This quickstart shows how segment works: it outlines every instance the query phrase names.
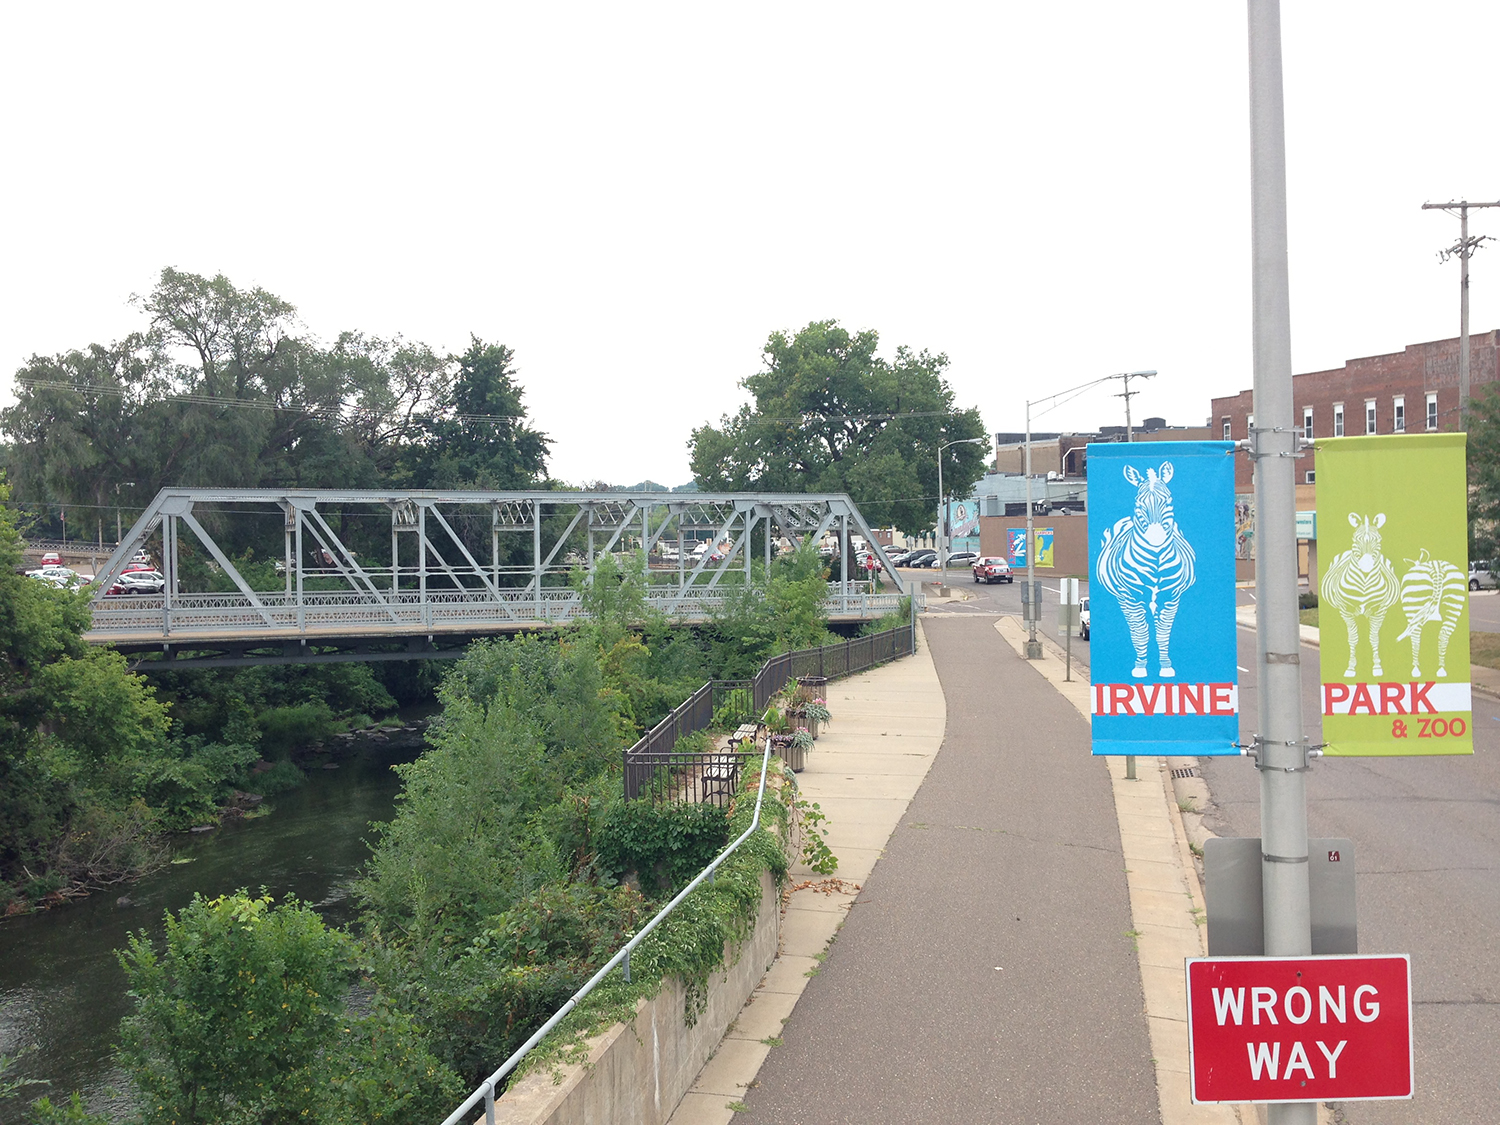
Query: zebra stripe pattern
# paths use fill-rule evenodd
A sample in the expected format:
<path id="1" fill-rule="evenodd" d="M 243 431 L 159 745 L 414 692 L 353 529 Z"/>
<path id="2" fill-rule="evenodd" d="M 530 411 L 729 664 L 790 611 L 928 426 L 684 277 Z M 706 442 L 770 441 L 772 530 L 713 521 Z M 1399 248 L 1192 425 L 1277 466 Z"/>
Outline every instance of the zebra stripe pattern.
<path id="1" fill-rule="evenodd" d="M 1172 462 L 1163 462 L 1159 469 L 1148 469 L 1144 477 L 1132 465 L 1124 468 L 1125 479 L 1137 487 L 1133 516 L 1123 517 L 1105 532 L 1096 567 L 1099 583 L 1115 597 L 1127 622 L 1135 655 L 1132 677 L 1143 678 L 1147 676 L 1147 654 L 1151 633 L 1155 635 L 1160 676 L 1167 679 L 1176 676 L 1168 653 L 1172 628 L 1182 596 L 1195 580 L 1195 553 L 1176 524 L 1169 484 L 1174 472 Z"/>
<path id="2" fill-rule="evenodd" d="M 1439 622 L 1437 677 L 1446 677 L 1446 650 L 1465 606 L 1468 593 L 1466 572 L 1448 561 L 1431 559 L 1425 547 L 1400 582 L 1400 603 L 1409 624 L 1397 641 L 1410 637 L 1412 649 L 1412 674 L 1414 678 L 1421 677 L 1420 647 L 1425 626 L 1431 622 Z"/>
<path id="3" fill-rule="evenodd" d="M 1335 557 L 1324 573 L 1320 586 L 1320 597 L 1340 614 L 1346 626 L 1349 654 L 1345 678 L 1355 678 L 1359 636 L 1358 617 L 1365 616 L 1372 657 L 1372 675 L 1379 678 L 1383 673 L 1380 652 L 1379 630 L 1386 614 L 1399 600 L 1400 589 L 1393 567 L 1381 553 L 1382 540 L 1379 529 L 1385 524 L 1385 514 L 1380 512 L 1370 519 L 1351 512 L 1347 518 L 1354 529 L 1352 546 Z"/>

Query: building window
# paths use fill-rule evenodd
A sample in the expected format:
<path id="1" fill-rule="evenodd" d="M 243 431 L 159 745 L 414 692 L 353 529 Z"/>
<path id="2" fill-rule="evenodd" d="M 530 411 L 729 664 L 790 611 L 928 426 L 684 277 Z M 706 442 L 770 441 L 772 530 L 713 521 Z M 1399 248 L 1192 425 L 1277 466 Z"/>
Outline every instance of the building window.
<path id="1" fill-rule="evenodd" d="M 1222 436 L 1224 440 L 1231 440 L 1231 421 L 1228 417 L 1222 418 Z"/>
<path id="2" fill-rule="evenodd" d="M 1342 403 L 1337 403 L 1333 405 L 1334 421 L 1334 428 L 1333 432 L 1335 437 L 1339 437 L 1344 436 L 1345 432 L 1344 419 L 1344 407 Z"/>
<path id="3" fill-rule="evenodd" d="M 1307 470 L 1305 473 L 1305 484 L 1315 484 L 1315 470 Z"/>
<path id="4" fill-rule="evenodd" d="M 1428 393 L 1426 396 L 1426 429 L 1435 431 L 1438 427 L 1437 393 Z"/>
<path id="5" fill-rule="evenodd" d="M 1313 418 L 1314 412 L 1312 407 L 1304 407 L 1303 414 L 1303 436 L 1304 440 L 1312 440 L 1313 436 Z"/>
<path id="6" fill-rule="evenodd" d="M 1405 415 L 1404 396 L 1396 396 L 1394 399 L 1393 412 L 1393 431 L 1397 433 L 1401 433 L 1405 431 Z"/>
<path id="7" fill-rule="evenodd" d="M 1377 433 L 1377 423 L 1376 404 L 1374 400 L 1366 400 L 1365 407 L 1365 423 L 1366 427 L 1365 432 L 1368 435 L 1373 435 Z"/>

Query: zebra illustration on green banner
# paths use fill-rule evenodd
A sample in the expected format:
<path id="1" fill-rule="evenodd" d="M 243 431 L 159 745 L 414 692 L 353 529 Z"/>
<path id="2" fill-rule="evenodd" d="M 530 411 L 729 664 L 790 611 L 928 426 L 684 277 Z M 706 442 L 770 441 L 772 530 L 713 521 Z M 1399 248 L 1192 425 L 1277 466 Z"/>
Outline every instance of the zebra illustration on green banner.
<path id="1" fill-rule="evenodd" d="M 1331 756 L 1468 754 L 1473 753 L 1468 618 L 1465 437 L 1464 433 L 1320 439 L 1315 446 L 1321 555 L 1327 560 L 1318 584 L 1324 751 Z M 1410 672 L 1407 677 L 1405 641 L 1410 643 Z"/>
<path id="2" fill-rule="evenodd" d="M 1356 676 L 1359 633 L 1358 618 L 1363 616 L 1367 623 L 1367 636 L 1372 658 L 1371 672 L 1375 677 L 1383 674 L 1380 653 L 1380 629 L 1386 614 L 1399 600 L 1400 588 L 1391 564 L 1381 553 L 1382 540 L 1379 529 L 1385 524 L 1385 513 L 1377 513 L 1372 519 L 1350 512 L 1347 519 L 1354 530 L 1353 546 L 1335 557 L 1324 574 L 1320 589 L 1320 598 L 1338 611 L 1347 629 L 1349 652 L 1345 678 Z"/>
<path id="3" fill-rule="evenodd" d="M 1430 558 L 1427 550 L 1423 548 L 1411 568 L 1401 579 L 1400 596 L 1403 611 L 1409 626 L 1396 640 L 1410 639 L 1412 651 L 1412 674 L 1414 678 L 1422 676 L 1421 653 L 1423 630 L 1428 623 L 1439 623 L 1436 677 L 1447 678 L 1446 655 L 1453 634 L 1467 607 L 1467 570 L 1447 561 Z"/>

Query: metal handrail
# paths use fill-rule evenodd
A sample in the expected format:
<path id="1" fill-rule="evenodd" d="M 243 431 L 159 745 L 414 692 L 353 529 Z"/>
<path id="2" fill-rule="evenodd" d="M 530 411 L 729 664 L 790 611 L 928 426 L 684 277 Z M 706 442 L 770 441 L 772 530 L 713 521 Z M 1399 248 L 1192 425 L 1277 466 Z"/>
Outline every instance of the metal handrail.
<path id="1" fill-rule="evenodd" d="M 771 745 L 768 737 L 765 744 L 759 789 L 751 825 L 660 911 L 537 1031 L 470 1095 L 441 1125 L 455 1125 L 482 1100 L 485 1106 L 486 1125 L 493 1125 L 495 1090 L 500 1080 L 510 1073 L 539 1042 L 552 1030 L 618 965 L 624 964 L 625 980 L 629 981 L 629 958 L 632 951 L 694 890 L 713 875 L 720 865 L 755 832 L 759 825 L 767 777 Z"/>

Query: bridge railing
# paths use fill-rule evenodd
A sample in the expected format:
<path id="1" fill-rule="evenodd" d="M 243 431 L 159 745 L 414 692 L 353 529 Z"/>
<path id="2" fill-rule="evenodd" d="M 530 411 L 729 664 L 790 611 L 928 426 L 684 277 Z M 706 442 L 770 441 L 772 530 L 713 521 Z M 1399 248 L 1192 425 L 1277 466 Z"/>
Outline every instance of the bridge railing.
<path id="1" fill-rule="evenodd" d="M 253 601 L 242 592 L 159 595 L 116 595 L 101 599 L 94 607 L 90 639 L 107 640 L 113 635 L 152 633 L 169 640 L 190 640 L 193 632 L 233 633 L 252 640 L 257 634 L 323 632 L 346 627 L 368 632 L 387 630 L 393 635 L 419 633 L 432 627 L 481 629 L 566 624 L 585 617 L 577 592 L 565 587 L 546 587 L 539 591 L 501 590 L 498 597 L 487 590 L 465 590 L 378 592 L 257 592 Z M 703 620 L 722 607 L 730 591 L 652 590 L 647 593 L 647 602 L 673 618 Z M 902 595 L 853 590 L 845 595 L 832 589 L 824 609 L 832 617 L 874 619 L 899 609 Z"/>

